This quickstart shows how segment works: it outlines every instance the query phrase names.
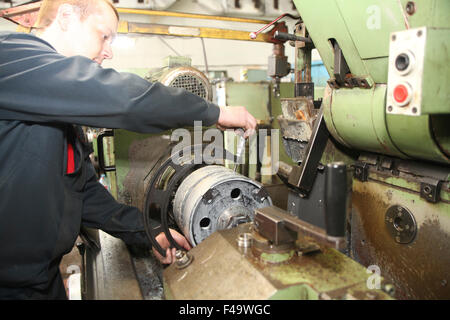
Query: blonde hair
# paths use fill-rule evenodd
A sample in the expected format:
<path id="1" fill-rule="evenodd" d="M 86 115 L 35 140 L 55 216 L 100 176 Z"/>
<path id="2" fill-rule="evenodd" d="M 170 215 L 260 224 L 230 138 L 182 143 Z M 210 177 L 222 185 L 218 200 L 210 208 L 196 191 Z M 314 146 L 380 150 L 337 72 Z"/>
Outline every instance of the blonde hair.
<path id="1" fill-rule="evenodd" d="M 109 0 L 43 0 L 39 11 L 37 19 L 35 23 L 34 28 L 42 29 L 48 27 L 52 23 L 56 16 L 60 5 L 65 4 L 69 4 L 79 9 L 81 19 L 84 20 L 90 15 L 98 9 L 99 3 L 104 2 L 108 4 L 113 10 L 118 20 L 119 20 L 119 15 L 117 10 Z"/>

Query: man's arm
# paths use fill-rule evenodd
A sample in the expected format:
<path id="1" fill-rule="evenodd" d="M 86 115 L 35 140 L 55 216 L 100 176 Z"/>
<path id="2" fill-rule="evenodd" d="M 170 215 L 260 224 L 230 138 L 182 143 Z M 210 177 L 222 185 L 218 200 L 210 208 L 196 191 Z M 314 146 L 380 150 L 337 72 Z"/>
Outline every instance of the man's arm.
<path id="1" fill-rule="evenodd" d="M 217 106 L 181 88 L 167 87 L 159 83 L 151 83 L 135 75 L 128 73 L 119 73 L 112 69 L 104 69 L 92 60 L 80 56 L 66 57 L 57 53 L 44 40 L 28 35 L 14 35 L 0 39 L 0 119 L 40 122 L 62 122 L 96 127 L 121 128 L 139 132 L 151 133 L 182 126 L 193 125 L 193 120 L 202 120 L 207 127 L 217 122 L 220 111 Z"/>
<path id="2" fill-rule="evenodd" d="M 220 128 L 243 127 L 247 136 L 256 128 L 256 119 L 243 107 L 220 107 L 182 88 L 167 87 L 159 83 L 151 83 L 131 73 L 120 73 L 112 69 L 104 69 L 95 62 L 87 58 L 79 56 L 66 57 L 57 53 L 48 43 L 41 39 L 27 34 L 0 34 L 0 119 L 40 122 L 59 122 L 96 127 L 119 128 L 145 133 L 155 133 L 167 129 L 193 125 L 194 120 L 202 121 L 204 126 L 209 126 L 217 123 Z"/>
<path id="3" fill-rule="evenodd" d="M 85 185 L 83 201 L 82 220 L 83 225 L 90 228 L 100 229 L 116 237 L 121 239 L 126 243 L 130 245 L 135 245 L 146 246 L 150 248 L 151 244 L 145 232 L 142 213 L 137 208 L 118 203 L 102 184 L 99 183 L 92 164 L 87 159 L 85 168 L 88 172 L 87 174 L 88 178 Z M 150 221 L 156 229 L 158 225 L 157 221 Z"/>

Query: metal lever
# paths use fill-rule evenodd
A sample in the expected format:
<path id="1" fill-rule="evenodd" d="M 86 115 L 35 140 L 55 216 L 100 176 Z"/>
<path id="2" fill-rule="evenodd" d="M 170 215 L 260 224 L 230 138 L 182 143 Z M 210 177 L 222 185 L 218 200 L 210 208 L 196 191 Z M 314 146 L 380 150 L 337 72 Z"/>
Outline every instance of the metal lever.
<path id="1" fill-rule="evenodd" d="M 298 36 L 284 32 L 281 32 L 277 30 L 274 34 L 274 38 L 278 40 L 285 41 L 301 41 L 307 43 L 312 43 L 312 39 L 299 36 Z"/>
<path id="2" fill-rule="evenodd" d="M 106 172 L 115 171 L 116 167 L 114 165 L 110 166 L 106 166 L 105 163 L 105 159 L 103 147 L 103 139 L 106 137 L 113 137 L 114 135 L 114 131 L 112 130 L 106 130 L 97 136 L 97 143 L 98 161 L 99 167 L 101 171 Z"/>
<path id="3" fill-rule="evenodd" d="M 257 31 L 255 32 L 251 32 L 249 35 L 251 39 L 256 39 L 257 35 L 268 28 L 273 25 L 278 21 L 287 16 L 293 19 L 298 19 L 301 17 L 296 17 L 290 14 L 286 13 L 285 13 L 274 20 Z"/>

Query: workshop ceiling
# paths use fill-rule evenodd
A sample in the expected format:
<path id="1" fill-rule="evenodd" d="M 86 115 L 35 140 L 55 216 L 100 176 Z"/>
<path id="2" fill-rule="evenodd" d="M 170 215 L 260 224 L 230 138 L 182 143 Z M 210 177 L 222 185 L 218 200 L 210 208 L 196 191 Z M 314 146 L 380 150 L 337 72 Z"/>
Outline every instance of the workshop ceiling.
<path id="1" fill-rule="evenodd" d="M 292 0 L 112 0 L 116 7 L 148 9 L 157 10 L 168 10 L 176 4 L 185 3 L 187 6 L 190 3 L 197 5 L 214 15 L 245 16 L 266 16 L 264 17 L 278 16 L 285 13 L 297 14 Z M 24 0 L 0 0 L 0 9 L 7 8 L 36 1 Z"/>

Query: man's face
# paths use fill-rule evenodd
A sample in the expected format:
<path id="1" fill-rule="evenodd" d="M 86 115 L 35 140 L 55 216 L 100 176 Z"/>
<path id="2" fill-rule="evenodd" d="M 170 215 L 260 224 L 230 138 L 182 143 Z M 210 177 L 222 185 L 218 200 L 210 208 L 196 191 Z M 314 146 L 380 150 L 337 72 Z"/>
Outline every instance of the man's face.
<path id="1" fill-rule="evenodd" d="M 111 59 L 113 55 L 111 43 L 115 36 L 118 24 L 117 18 L 112 8 L 107 3 L 99 2 L 98 9 L 82 21 L 76 17 L 68 26 L 67 35 L 70 42 L 71 50 L 70 55 L 81 55 L 89 58 L 100 64 L 102 63 L 104 59 Z"/>

